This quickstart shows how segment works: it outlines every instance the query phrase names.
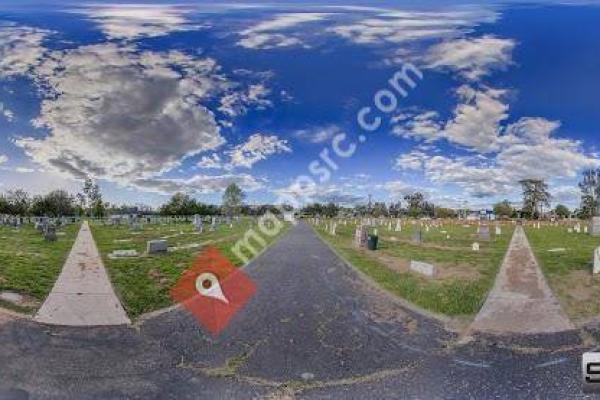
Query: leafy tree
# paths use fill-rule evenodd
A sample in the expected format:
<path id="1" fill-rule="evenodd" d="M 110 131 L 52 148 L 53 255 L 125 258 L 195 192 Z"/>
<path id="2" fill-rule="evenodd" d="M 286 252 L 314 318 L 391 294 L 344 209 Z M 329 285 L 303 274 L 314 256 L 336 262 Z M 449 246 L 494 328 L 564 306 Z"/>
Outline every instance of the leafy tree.
<path id="1" fill-rule="evenodd" d="M 560 204 L 555 207 L 555 213 L 558 217 L 565 218 L 569 217 L 571 214 L 571 210 L 570 212 L 569 208 L 562 204 Z"/>
<path id="2" fill-rule="evenodd" d="M 380 217 L 384 217 L 388 216 L 388 209 L 385 203 L 381 202 L 375 202 L 372 207 L 372 210 L 371 215 L 376 218 Z"/>
<path id="3" fill-rule="evenodd" d="M 514 208 L 508 200 L 504 200 L 500 202 L 495 204 L 493 208 L 494 214 L 498 217 L 511 217 L 514 213 Z"/>
<path id="4" fill-rule="evenodd" d="M 323 211 L 324 215 L 331 218 L 337 216 L 340 209 L 340 207 L 335 204 L 336 203 L 330 202 L 328 204 L 323 207 Z"/>
<path id="5" fill-rule="evenodd" d="M 583 180 L 579 183 L 579 187 L 582 193 L 581 202 L 580 213 L 584 218 L 588 218 L 598 214 L 600 206 L 600 168 L 598 169 L 590 169 L 583 172 Z"/>
<path id="6" fill-rule="evenodd" d="M 457 215 L 456 211 L 452 209 L 448 208 L 438 207 L 435 211 L 435 216 L 438 218 L 455 218 Z"/>
<path id="7" fill-rule="evenodd" d="M 81 206 L 86 210 L 88 215 L 98 217 L 104 216 L 106 209 L 106 205 L 103 201 L 101 191 L 99 186 L 91 177 L 87 177 L 84 182 L 82 190 L 82 193 L 77 194 L 77 198 Z"/>
<path id="8" fill-rule="evenodd" d="M 55 190 L 43 196 L 35 196 L 32 202 L 30 209 L 31 214 L 38 216 L 50 216 L 54 217 L 74 215 L 76 210 L 74 197 L 64 190 Z"/>
<path id="9" fill-rule="evenodd" d="M 160 213 L 164 215 L 179 215 L 179 216 L 196 214 L 198 210 L 198 206 L 196 200 L 192 198 L 187 194 L 179 192 L 173 195 L 169 201 L 160 207 Z"/>
<path id="10" fill-rule="evenodd" d="M 229 216 L 236 215 L 240 213 L 243 202 L 245 195 L 241 188 L 235 183 L 231 183 L 226 189 L 223 195 L 222 205 L 224 213 Z"/>
<path id="11" fill-rule="evenodd" d="M 523 193 L 523 214 L 527 217 L 536 219 L 540 217 L 543 211 L 544 206 L 549 207 L 550 205 L 551 195 L 548 190 L 548 185 L 543 180 L 535 179 L 525 179 L 518 182 L 521 184 Z"/>
<path id="12" fill-rule="evenodd" d="M 28 214 L 29 209 L 31 201 L 30 197 L 28 193 L 22 189 L 18 189 L 14 190 L 10 190 L 7 192 L 6 199 L 8 206 L 7 210 L 9 214 L 15 215 L 19 215 L 23 216 Z"/>
<path id="13" fill-rule="evenodd" d="M 413 217 L 417 217 L 426 216 L 433 217 L 435 214 L 435 208 L 434 204 L 426 201 L 424 195 L 418 191 L 414 193 L 405 195 L 404 198 L 407 204 L 407 211 L 409 216 Z"/>
<path id="14" fill-rule="evenodd" d="M 402 207 L 401 202 L 398 201 L 398 202 L 390 204 L 388 210 L 390 217 L 392 217 L 396 218 L 401 216 L 402 214 Z"/>

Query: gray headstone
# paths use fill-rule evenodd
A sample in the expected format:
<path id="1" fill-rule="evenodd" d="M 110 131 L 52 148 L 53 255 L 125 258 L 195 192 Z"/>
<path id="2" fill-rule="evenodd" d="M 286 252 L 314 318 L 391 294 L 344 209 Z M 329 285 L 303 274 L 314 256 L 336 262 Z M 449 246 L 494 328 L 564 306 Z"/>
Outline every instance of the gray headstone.
<path id="1" fill-rule="evenodd" d="M 410 269 L 410 270 L 429 277 L 434 277 L 436 273 L 436 269 L 433 265 L 423 262 L 422 262 L 411 260 Z"/>
<path id="2" fill-rule="evenodd" d="M 168 247 L 167 242 L 166 240 L 152 240 L 147 242 L 147 254 L 163 253 L 168 251 Z"/>
<path id="3" fill-rule="evenodd" d="M 55 241 L 57 240 L 56 227 L 52 225 L 48 225 L 46 228 L 44 237 L 46 241 Z"/>

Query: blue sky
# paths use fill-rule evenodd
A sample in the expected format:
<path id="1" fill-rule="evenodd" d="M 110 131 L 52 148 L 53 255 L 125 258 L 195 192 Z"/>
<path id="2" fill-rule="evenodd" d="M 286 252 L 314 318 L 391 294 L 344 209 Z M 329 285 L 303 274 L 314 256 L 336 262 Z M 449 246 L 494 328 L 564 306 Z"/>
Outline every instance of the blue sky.
<path id="1" fill-rule="evenodd" d="M 394 201 L 415 189 L 440 205 L 485 207 L 503 198 L 519 201 L 518 179 L 541 178 L 548 181 L 555 200 L 576 207 L 578 200 L 577 182 L 583 169 L 600 166 L 597 130 L 599 125 L 600 7 L 592 3 L 567 4 L 419 2 L 418 7 L 408 2 L 334 2 L 316 3 L 287 2 L 274 5 L 254 3 L 65 3 L 51 6 L 12 2 L 0 7 L 0 190 L 22 187 L 36 194 L 60 187 L 76 192 L 84 175 L 98 179 L 109 202 L 159 204 L 175 191 L 187 191 L 204 202 L 219 202 L 223 188 L 234 181 L 247 190 L 249 202 L 277 202 L 282 196 L 301 193 L 306 200 L 363 203 L 369 193 L 377 200 Z M 374 95 L 390 88 L 388 81 L 407 64 L 416 68 L 423 74 L 392 111 L 381 113 L 381 128 L 367 133 L 357 122 L 357 113 L 368 105 L 375 113 Z M 353 142 L 358 147 L 351 157 L 334 157 L 326 179 L 311 172 L 311 161 L 327 165 L 319 155 L 344 133 L 344 147 Z M 317 187 L 305 185 L 299 175 L 319 182 Z"/>

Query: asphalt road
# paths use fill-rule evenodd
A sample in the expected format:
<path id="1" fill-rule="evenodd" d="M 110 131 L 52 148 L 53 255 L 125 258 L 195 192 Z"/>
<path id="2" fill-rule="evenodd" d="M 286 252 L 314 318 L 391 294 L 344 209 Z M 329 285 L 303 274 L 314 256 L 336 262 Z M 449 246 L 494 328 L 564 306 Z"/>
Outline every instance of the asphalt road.
<path id="1" fill-rule="evenodd" d="M 408 398 L 431 399 L 554 399 L 584 398 L 580 383 L 580 357 L 582 352 L 595 346 L 600 334 L 593 328 L 580 332 L 499 339 L 479 336 L 470 341 L 462 341 L 435 320 L 416 314 L 370 284 L 344 263 L 304 224 L 300 224 L 245 269 L 258 286 L 258 292 L 218 339 L 213 339 L 185 309 L 177 309 L 150 319 L 134 327 L 92 328 L 73 328 L 46 326 L 25 320 L 16 320 L 0 325 L 0 399 L 253 399 L 363 399 Z"/>

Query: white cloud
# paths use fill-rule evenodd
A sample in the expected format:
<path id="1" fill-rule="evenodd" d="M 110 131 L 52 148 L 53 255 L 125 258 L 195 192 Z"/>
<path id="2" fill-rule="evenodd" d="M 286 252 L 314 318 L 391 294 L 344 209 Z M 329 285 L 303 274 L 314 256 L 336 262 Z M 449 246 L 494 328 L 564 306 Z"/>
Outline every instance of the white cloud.
<path id="1" fill-rule="evenodd" d="M 228 88 L 227 83 L 212 59 L 197 60 L 178 52 L 160 53 L 146 51 L 140 53 L 134 46 L 122 47 L 110 43 L 83 47 L 72 50 L 52 52 L 36 70 L 37 78 L 49 91 L 42 103 L 41 113 L 35 124 L 48 128 L 51 134 L 44 138 L 18 138 L 15 142 L 36 162 L 49 169 L 77 177 L 88 175 L 121 183 L 126 183 L 135 179 L 153 177 L 178 166 L 183 158 L 219 147 L 224 142 L 211 112 L 201 105 L 201 101 Z"/>
<path id="2" fill-rule="evenodd" d="M 0 115 L 4 117 L 8 122 L 12 122 L 14 119 L 14 112 L 11 110 L 5 107 L 5 106 L 1 101 L 0 104 Z"/>
<path id="3" fill-rule="evenodd" d="M 202 156 L 201 160 L 197 163 L 197 166 L 201 168 L 210 169 L 222 169 L 226 168 L 221 158 L 217 153 L 213 153 L 212 155 L 206 156 Z"/>
<path id="4" fill-rule="evenodd" d="M 446 156 L 430 154 L 420 151 L 415 151 L 399 156 L 396 161 L 396 169 L 411 171 L 421 170 L 429 181 L 436 184 L 448 183 L 457 185 L 469 195 L 475 197 L 483 197 L 504 196 L 516 193 L 519 189 L 518 180 L 536 178 L 551 182 L 563 179 L 575 179 L 582 169 L 600 167 L 600 159 L 593 155 L 585 153 L 579 141 L 553 137 L 560 124 L 554 121 L 549 121 L 542 118 L 523 118 L 505 128 L 503 138 L 497 142 L 498 150 L 485 156 L 480 154 L 471 156 Z"/>
<path id="5" fill-rule="evenodd" d="M 462 11 L 419 12 L 415 11 L 390 11 L 371 17 L 344 24 L 340 24 L 329 28 L 328 31 L 357 44 L 375 45 L 383 43 L 399 44 L 417 40 L 430 39 L 436 39 L 454 37 L 467 32 L 473 27 L 484 22 L 493 22 L 496 18 L 496 13 L 483 9 L 471 9 Z"/>
<path id="6" fill-rule="evenodd" d="M 226 174 L 224 175 L 196 175 L 189 178 L 151 178 L 139 179 L 132 182 L 135 187 L 141 190 L 163 194 L 170 194 L 176 192 L 187 192 L 201 194 L 208 194 L 221 192 L 228 186 L 233 183 L 238 184 L 243 190 L 252 192 L 260 189 L 264 187 L 264 180 L 260 180 L 248 174 Z"/>
<path id="7" fill-rule="evenodd" d="M 327 126 L 319 127 L 315 127 L 308 129 L 304 129 L 294 132 L 294 136 L 300 139 L 305 140 L 311 143 L 323 143 L 328 141 L 332 139 L 337 134 L 342 132 L 338 126 L 334 125 L 329 125 Z"/>
<path id="8" fill-rule="evenodd" d="M 151 37 L 162 36 L 173 32 L 197 29 L 202 26 L 190 24 L 186 16 L 191 10 L 185 7 L 176 5 L 136 4 L 109 4 L 107 5 L 93 5 L 74 11 L 86 14 L 91 19 L 99 24 L 107 37 L 113 39 L 136 39 L 142 37 Z"/>
<path id="9" fill-rule="evenodd" d="M 40 63 L 45 50 L 42 44 L 43 41 L 50 32 L 46 30 L 28 27 L 0 23 L 0 78 L 10 76 L 27 74 L 32 68 Z"/>
<path id="10" fill-rule="evenodd" d="M 503 69 L 511 63 L 511 54 L 515 44 L 514 40 L 498 38 L 490 35 L 486 35 L 476 38 L 466 38 L 456 39 L 440 43 L 430 48 L 425 58 L 428 63 L 428 67 L 433 68 L 448 69 L 459 72 L 465 78 L 471 80 L 478 80 L 482 77 L 489 74 L 493 69 Z"/>
<path id="11" fill-rule="evenodd" d="M 8 161 L 8 157 L 5 155 L 1 155 L 0 153 L 0 164 L 3 164 L 7 162 Z"/>
<path id="12" fill-rule="evenodd" d="M 394 121 L 398 124 L 393 128 L 393 134 L 406 138 L 420 139 L 430 142 L 445 139 L 454 144 L 479 152 L 490 152 L 498 150 L 500 143 L 501 123 L 508 118 L 508 105 L 503 101 L 507 91 L 489 88 L 481 89 L 475 89 L 465 84 L 458 88 L 456 92 L 460 103 L 455 107 L 453 118 L 445 122 L 441 122 L 437 113 L 429 111 L 412 117 L 404 116 Z"/>
<path id="13" fill-rule="evenodd" d="M 274 135 L 265 135 L 260 133 L 256 133 L 251 135 L 246 142 L 235 147 L 227 152 L 230 158 L 230 164 L 234 167 L 243 167 L 250 168 L 257 162 L 266 159 L 268 156 L 280 153 L 291 152 L 291 148 L 288 145 L 287 141 L 280 139 Z"/>
<path id="14" fill-rule="evenodd" d="M 272 102 L 266 98 L 270 94 L 270 90 L 263 84 L 253 84 L 248 87 L 246 91 L 232 91 L 221 98 L 221 103 L 218 109 L 223 113 L 231 117 L 234 117 L 245 114 L 250 106 L 256 109 L 263 109 L 272 106 Z"/>
<path id="15" fill-rule="evenodd" d="M 308 47 L 301 39 L 288 32 L 281 33 L 302 24 L 319 21 L 324 19 L 331 14 L 325 13 L 316 13 L 304 12 L 302 13 L 296 13 L 278 14 L 275 18 L 261 22 L 241 32 L 242 38 L 238 41 L 238 45 L 244 47 L 252 49 L 269 49 L 296 46 Z"/>

